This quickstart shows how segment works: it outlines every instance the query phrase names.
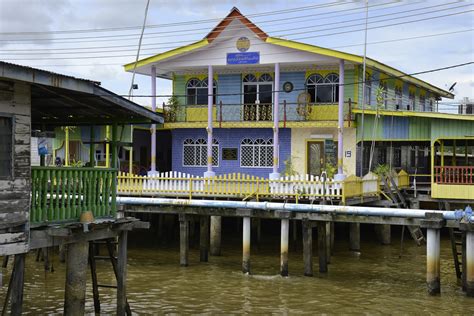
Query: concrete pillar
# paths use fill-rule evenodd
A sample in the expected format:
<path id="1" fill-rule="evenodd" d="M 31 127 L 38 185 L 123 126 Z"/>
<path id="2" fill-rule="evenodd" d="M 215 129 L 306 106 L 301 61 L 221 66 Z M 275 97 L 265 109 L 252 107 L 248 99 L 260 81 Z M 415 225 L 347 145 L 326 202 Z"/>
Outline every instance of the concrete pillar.
<path id="1" fill-rule="evenodd" d="M 128 314 L 127 313 L 126 285 L 127 283 L 127 253 L 128 235 L 128 231 L 120 231 L 118 238 L 117 264 L 117 309 L 116 314 L 120 316 Z"/>
<path id="2" fill-rule="evenodd" d="M 436 295 L 440 293 L 440 229 L 428 228 L 427 231 L 427 281 L 428 293 L 431 295 Z"/>
<path id="3" fill-rule="evenodd" d="M 275 63 L 275 70 L 274 87 L 273 110 L 273 122 L 274 120 L 273 129 L 273 169 L 270 175 L 270 179 L 277 179 L 281 176 L 278 171 L 279 161 L 279 100 L 280 78 L 280 67 L 279 63 Z"/>
<path id="4" fill-rule="evenodd" d="M 326 222 L 318 222 L 317 226 L 318 234 L 318 245 L 319 267 L 319 272 L 322 273 L 326 273 L 328 270 L 328 265 L 327 267 L 328 262 L 327 255 L 328 257 L 327 247 L 328 243 L 327 242 L 327 235 L 326 226 L 327 228 Z"/>
<path id="5" fill-rule="evenodd" d="M 332 240 L 331 238 L 333 225 L 332 227 L 331 222 L 325 222 L 326 227 L 325 230 L 326 249 L 327 255 L 326 253 L 326 257 L 327 263 L 330 263 L 331 259 L 331 250 Z"/>
<path id="6" fill-rule="evenodd" d="M 250 217 L 243 217 L 243 247 L 242 268 L 242 272 L 250 274 L 250 257 L 251 235 L 251 221 Z"/>
<path id="7" fill-rule="evenodd" d="M 345 76 L 344 67 L 344 60 L 340 58 L 339 67 L 339 84 L 338 107 L 338 151 L 337 156 L 338 160 L 337 163 L 338 171 L 334 178 L 337 181 L 342 181 L 345 177 L 343 170 L 343 155 L 344 149 L 343 140 L 344 118 L 344 74 Z"/>
<path id="8" fill-rule="evenodd" d="M 281 276 L 288 276 L 288 251 L 289 229 L 289 219 L 281 219 L 281 232 L 280 263 L 280 272 Z"/>
<path id="9" fill-rule="evenodd" d="M 180 266 L 184 267 L 188 266 L 189 241 L 189 233 L 188 220 L 185 215 L 186 214 L 179 214 L 180 234 Z"/>
<path id="10" fill-rule="evenodd" d="M 350 231 L 349 235 L 350 243 L 350 247 L 349 247 L 351 251 L 360 251 L 360 223 L 350 223 Z"/>
<path id="11" fill-rule="evenodd" d="M 209 239 L 209 217 L 207 216 L 201 216 L 200 219 L 200 262 L 208 262 Z"/>
<path id="12" fill-rule="evenodd" d="M 85 241 L 69 244 L 68 247 L 66 269 L 65 299 L 64 306 L 64 315 L 84 315 L 86 292 L 87 269 L 88 257 L 88 251 L 89 243 Z"/>
<path id="13" fill-rule="evenodd" d="M 220 256 L 221 254 L 221 243 L 222 221 L 222 217 L 220 216 L 211 216 L 210 219 L 210 255 L 215 256 Z"/>
<path id="14" fill-rule="evenodd" d="M 207 141 L 207 170 L 204 174 L 204 177 L 214 177 L 215 173 L 212 168 L 212 156 L 213 134 L 213 124 L 212 120 L 213 108 L 213 68 L 211 64 L 208 67 L 208 117 L 207 132 L 208 136 Z"/>
<path id="15" fill-rule="evenodd" d="M 381 225 L 380 226 L 380 240 L 382 244 L 383 245 L 387 245 L 391 244 L 391 225 L 387 224 L 383 224 Z"/>
<path id="16" fill-rule="evenodd" d="M 152 124 L 151 129 L 151 169 L 149 173 L 151 175 L 155 174 L 156 172 L 156 124 Z M 155 112 L 156 110 L 156 67 L 152 65 L 151 72 L 151 92 L 152 94 L 151 99 L 152 111 Z"/>
<path id="17" fill-rule="evenodd" d="M 467 296 L 474 297 L 474 231 L 467 231 L 466 236 L 466 267 L 465 272 L 466 270 L 466 279 L 465 283 Z"/>
<path id="18" fill-rule="evenodd" d="M 313 256 L 312 249 L 313 246 L 312 241 L 313 241 L 312 234 L 312 226 L 310 222 L 306 220 L 303 220 L 302 223 L 303 246 L 304 273 L 305 276 L 313 276 L 313 269 L 312 254 Z"/>

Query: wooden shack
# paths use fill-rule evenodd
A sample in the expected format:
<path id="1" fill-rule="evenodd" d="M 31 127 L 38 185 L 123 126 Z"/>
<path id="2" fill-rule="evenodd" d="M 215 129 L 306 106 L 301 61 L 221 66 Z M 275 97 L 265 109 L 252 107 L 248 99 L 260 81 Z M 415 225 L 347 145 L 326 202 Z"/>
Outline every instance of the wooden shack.
<path id="1" fill-rule="evenodd" d="M 115 200 L 117 188 L 117 158 L 119 147 L 123 145 L 118 134 L 119 126 L 140 123 L 162 123 L 163 119 L 158 115 L 133 102 L 102 88 L 98 82 L 82 79 L 0 61 L 0 256 L 15 255 L 14 265 L 6 301 L 11 297 L 11 315 L 21 314 L 23 296 L 24 254 L 33 249 L 69 244 L 67 267 L 68 271 L 65 292 L 65 313 L 83 314 L 84 308 L 86 270 L 77 268 L 79 262 L 87 264 L 89 242 L 98 239 L 120 237 L 119 251 L 122 255 L 117 264 L 119 273 L 117 291 L 117 314 L 123 314 L 125 309 L 126 244 L 126 231 L 138 227 L 136 219 L 118 217 Z M 88 167 L 49 166 L 31 167 L 31 134 L 54 136 L 55 129 L 64 126 L 85 126 L 93 130 L 95 126 L 109 126 L 112 132 L 111 139 L 106 140 L 111 152 L 109 168 L 94 168 L 94 144 L 105 141 L 94 138 L 92 132 L 88 146 L 90 151 Z M 79 222 L 80 214 L 91 210 L 94 218 L 89 229 Z M 74 296 L 70 296 L 72 283 L 76 287 Z M 78 278 L 84 282 L 77 282 Z"/>

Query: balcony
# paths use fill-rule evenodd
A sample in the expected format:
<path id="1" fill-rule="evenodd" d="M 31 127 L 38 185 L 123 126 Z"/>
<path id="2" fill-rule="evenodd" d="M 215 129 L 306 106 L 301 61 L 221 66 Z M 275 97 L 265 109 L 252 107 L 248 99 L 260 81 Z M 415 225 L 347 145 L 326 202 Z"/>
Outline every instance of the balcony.
<path id="1" fill-rule="evenodd" d="M 42 167 L 32 167 L 31 174 L 32 195 L 30 219 L 33 225 L 40 225 L 48 223 L 55 223 L 69 221 L 78 221 L 81 213 L 85 211 L 92 211 L 95 218 L 115 216 L 116 210 L 116 191 L 117 169 L 96 168 Z"/>
<path id="2" fill-rule="evenodd" d="M 474 199 L 474 166 L 434 166 L 434 174 L 432 186 L 432 198 L 453 199 L 463 199 L 470 200 Z"/>
<path id="3" fill-rule="evenodd" d="M 266 103 L 258 104 L 223 104 L 222 102 L 213 106 L 213 111 L 212 116 L 215 126 L 220 126 L 227 125 L 234 123 L 259 122 L 263 124 L 271 125 L 273 121 L 273 104 Z M 338 104 L 329 103 L 304 105 L 293 103 L 281 102 L 279 109 L 279 121 L 285 126 L 294 122 L 315 122 L 315 121 L 336 123 L 338 119 Z M 207 105 L 178 106 L 174 111 L 165 116 L 165 122 L 171 127 L 177 123 L 200 123 L 202 125 L 207 123 L 208 113 Z M 351 122 L 351 109 L 354 103 L 349 100 L 344 106 L 345 120 Z"/>

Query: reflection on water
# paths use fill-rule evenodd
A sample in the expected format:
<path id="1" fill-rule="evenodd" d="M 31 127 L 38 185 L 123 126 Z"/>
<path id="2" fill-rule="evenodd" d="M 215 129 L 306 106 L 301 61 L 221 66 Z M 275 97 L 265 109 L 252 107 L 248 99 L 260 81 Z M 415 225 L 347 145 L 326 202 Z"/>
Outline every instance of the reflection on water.
<path id="1" fill-rule="evenodd" d="M 347 251 L 348 243 L 344 240 L 337 240 L 335 252 L 327 275 L 320 276 L 317 272 L 317 250 L 314 259 L 315 277 L 304 277 L 301 246 L 295 251 L 289 251 L 290 277 L 284 279 L 278 275 L 279 263 L 278 236 L 271 237 L 257 249 L 252 249 L 252 276 L 241 274 L 241 251 L 238 237 L 226 237 L 223 242 L 223 257 L 210 257 L 210 263 L 199 263 L 199 249 L 191 247 L 189 267 L 183 268 L 179 267 L 178 245 L 159 246 L 142 244 L 150 238 L 138 238 L 136 234 L 129 251 L 128 282 L 128 299 L 135 314 L 163 313 L 280 313 L 416 313 L 421 312 L 474 314 L 474 300 L 466 298 L 456 283 L 449 242 L 446 238 L 442 243 L 442 264 L 441 269 L 442 295 L 438 297 L 427 296 L 425 282 L 425 247 L 415 247 L 414 242 L 406 241 L 403 258 L 399 258 L 399 244 L 394 239 L 393 246 L 382 246 L 371 240 L 363 241 L 361 254 Z M 24 312 L 28 314 L 61 314 L 63 309 L 65 265 L 58 262 L 58 255 L 53 256 L 54 273 L 45 273 L 42 264 L 35 261 L 35 256 L 31 253 L 27 259 Z M 115 314 L 115 289 L 100 289 L 103 314 Z M 115 280 L 108 262 L 98 262 L 99 284 L 114 284 Z M 88 284 L 87 313 L 94 313 L 90 283 Z M 6 291 L 6 285 L 0 291 L 2 302 Z M 5 275 L 10 273 L 10 268 L 3 271 Z"/>

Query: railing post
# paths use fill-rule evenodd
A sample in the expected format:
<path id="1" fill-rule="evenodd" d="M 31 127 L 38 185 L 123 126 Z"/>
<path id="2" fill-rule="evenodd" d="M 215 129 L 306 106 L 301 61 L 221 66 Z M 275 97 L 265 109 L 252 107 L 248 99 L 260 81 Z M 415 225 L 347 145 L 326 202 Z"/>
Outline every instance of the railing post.
<path id="1" fill-rule="evenodd" d="M 223 127 L 222 126 L 222 100 L 220 100 L 219 105 L 219 128 Z"/>

